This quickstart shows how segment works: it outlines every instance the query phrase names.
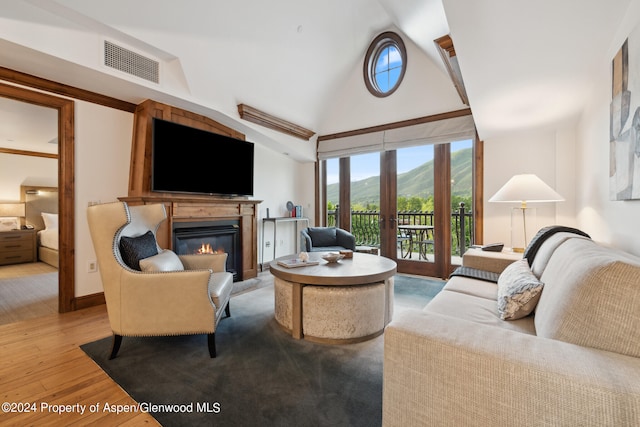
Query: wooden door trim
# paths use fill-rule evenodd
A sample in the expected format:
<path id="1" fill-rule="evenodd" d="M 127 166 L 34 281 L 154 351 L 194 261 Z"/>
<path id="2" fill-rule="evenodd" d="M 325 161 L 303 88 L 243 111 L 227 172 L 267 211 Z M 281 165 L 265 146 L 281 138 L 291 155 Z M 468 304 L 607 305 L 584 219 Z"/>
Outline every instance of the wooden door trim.
<path id="1" fill-rule="evenodd" d="M 75 271 L 74 244 L 75 240 L 74 189 L 74 178 L 75 171 L 74 158 L 74 101 L 15 86 L 0 83 L 0 96 L 45 107 L 56 109 L 58 113 L 58 194 L 59 216 L 59 257 L 58 280 L 58 311 L 62 313 L 75 310 Z"/>

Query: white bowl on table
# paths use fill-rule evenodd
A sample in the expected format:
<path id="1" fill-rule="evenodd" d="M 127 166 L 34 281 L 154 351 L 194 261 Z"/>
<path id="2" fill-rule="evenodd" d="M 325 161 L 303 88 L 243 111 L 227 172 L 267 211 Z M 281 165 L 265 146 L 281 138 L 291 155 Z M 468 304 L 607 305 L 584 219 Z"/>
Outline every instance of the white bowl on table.
<path id="1" fill-rule="evenodd" d="M 333 252 L 331 252 L 323 255 L 322 256 L 323 259 L 330 263 L 334 263 L 344 258 L 344 255 L 339 253 Z"/>

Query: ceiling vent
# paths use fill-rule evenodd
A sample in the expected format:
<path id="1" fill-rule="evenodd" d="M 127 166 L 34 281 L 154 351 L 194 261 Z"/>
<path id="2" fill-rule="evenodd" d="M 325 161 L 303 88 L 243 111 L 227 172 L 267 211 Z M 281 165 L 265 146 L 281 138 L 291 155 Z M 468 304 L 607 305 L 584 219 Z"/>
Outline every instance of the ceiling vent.
<path id="1" fill-rule="evenodd" d="M 159 62 L 141 55 L 137 53 L 105 40 L 104 59 L 105 65 L 138 77 L 155 83 L 159 83 Z"/>

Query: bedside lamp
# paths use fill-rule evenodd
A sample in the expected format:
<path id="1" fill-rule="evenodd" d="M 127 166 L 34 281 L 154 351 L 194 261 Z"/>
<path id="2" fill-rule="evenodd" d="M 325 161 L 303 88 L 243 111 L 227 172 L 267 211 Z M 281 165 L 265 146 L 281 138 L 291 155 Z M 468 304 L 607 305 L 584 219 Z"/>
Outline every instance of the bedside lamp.
<path id="1" fill-rule="evenodd" d="M 25 212 L 25 203 L 0 203 L 0 218 L 12 218 L 21 217 L 19 218 L 25 217 L 26 213 Z M 20 224 L 16 222 L 14 227 L 19 230 Z"/>
<path id="2" fill-rule="evenodd" d="M 513 207 L 511 215 L 511 236 L 512 250 L 515 252 L 523 252 L 528 243 L 528 239 L 533 236 L 536 231 L 535 217 L 536 213 L 535 208 L 531 208 L 527 207 L 527 203 L 551 202 L 564 201 L 564 198 L 534 174 L 523 174 L 514 176 L 488 200 L 491 202 L 520 203 L 520 207 Z"/>

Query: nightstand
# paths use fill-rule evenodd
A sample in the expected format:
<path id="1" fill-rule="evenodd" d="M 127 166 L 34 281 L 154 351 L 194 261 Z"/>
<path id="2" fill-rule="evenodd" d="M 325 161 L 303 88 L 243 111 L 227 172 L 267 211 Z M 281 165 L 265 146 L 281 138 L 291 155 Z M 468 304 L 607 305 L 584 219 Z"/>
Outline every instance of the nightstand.
<path id="1" fill-rule="evenodd" d="M 506 267 L 515 261 L 522 259 L 522 253 L 518 253 L 507 250 L 500 252 L 483 251 L 483 250 L 476 248 L 468 249 L 463 256 L 462 265 L 464 266 L 500 274 Z"/>
<path id="2" fill-rule="evenodd" d="M 37 260 L 36 243 L 36 234 L 35 230 L 14 230 L 0 232 L 0 265 L 34 262 Z"/>

